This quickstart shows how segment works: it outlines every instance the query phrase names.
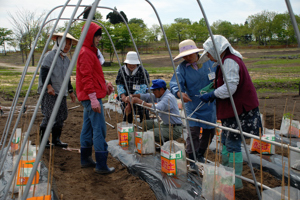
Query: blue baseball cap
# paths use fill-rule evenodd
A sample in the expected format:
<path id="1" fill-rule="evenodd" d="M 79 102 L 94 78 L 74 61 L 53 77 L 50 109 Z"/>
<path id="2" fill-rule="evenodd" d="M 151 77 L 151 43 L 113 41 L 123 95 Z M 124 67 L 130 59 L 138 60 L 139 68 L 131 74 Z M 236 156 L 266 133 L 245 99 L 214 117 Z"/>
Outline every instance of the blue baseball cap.
<path id="1" fill-rule="evenodd" d="M 152 86 L 150 88 L 151 90 L 161 88 L 165 88 L 166 86 L 166 82 L 164 80 L 160 79 L 154 79 L 156 80 L 152 80 Z"/>

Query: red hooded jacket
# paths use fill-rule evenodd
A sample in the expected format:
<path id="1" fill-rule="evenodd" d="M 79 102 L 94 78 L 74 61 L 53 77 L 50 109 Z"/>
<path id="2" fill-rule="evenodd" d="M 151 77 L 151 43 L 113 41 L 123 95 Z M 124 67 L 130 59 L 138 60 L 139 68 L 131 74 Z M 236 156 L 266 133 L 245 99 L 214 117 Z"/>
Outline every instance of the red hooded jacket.
<path id="1" fill-rule="evenodd" d="M 95 23 L 91 23 L 78 57 L 77 61 L 76 78 L 76 87 L 77 97 L 79 101 L 89 100 L 88 94 L 96 92 L 96 95 L 98 99 L 105 97 L 107 92 L 106 89 L 106 85 L 103 72 L 102 67 L 99 60 L 97 56 L 97 49 L 94 45 L 93 40 L 94 42 L 94 35 L 97 30 L 102 28 Z"/>

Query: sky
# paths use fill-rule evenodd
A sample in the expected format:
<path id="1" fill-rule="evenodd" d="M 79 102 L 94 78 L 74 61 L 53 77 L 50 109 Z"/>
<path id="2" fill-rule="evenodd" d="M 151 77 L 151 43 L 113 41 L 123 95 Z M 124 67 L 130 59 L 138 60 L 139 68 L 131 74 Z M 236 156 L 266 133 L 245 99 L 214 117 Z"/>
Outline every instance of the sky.
<path id="1" fill-rule="evenodd" d="M 234 23 L 244 23 L 248 16 L 259 13 L 265 10 L 279 13 L 283 13 L 287 12 L 287 8 L 285 0 L 204 0 L 200 1 L 210 24 L 211 25 L 218 20 L 225 20 Z M 149 0 L 156 10 L 162 24 L 169 24 L 174 23 L 174 19 L 179 18 L 189 18 L 193 22 L 199 21 L 203 16 L 199 6 L 197 0 Z M 35 12 L 37 16 L 43 13 L 47 13 L 56 7 L 65 4 L 66 1 L 60 0 L 0 0 L 0 27 L 11 29 L 13 29 L 8 13 L 15 15 L 17 11 L 23 11 L 25 10 Z M 112 8 L 116 7 L 118 11 L 123 11 L 126 15 L 128 19 L 135 18 L 143 19 L 148 28 L 151 28 L 153 24 L 160 24 L 153 9 L 147 1 L 143 0 L 100 0 L 99 5 L 105 7 Z M 298 15 L 300 14 L 300 0 L 290 0 L 294 13 Z M 112 10 L 100 8 L 96 10 L 102 14 L 104 20 L 106 16 Z M 74 7 L 70 7 L 65 10 L 63 17 L 71 17 Z M 51 13 L 49 18 L 52 19 L 58 16 L 61 8 L 57 8 Z M 80 5 L 91 5 L 95 0 L 82 0 Z M 70 0 L 69 5 L 76 5 L 79 0 Z M 82 7 L 76 13 L 76 17 L 85 9 Z"/>

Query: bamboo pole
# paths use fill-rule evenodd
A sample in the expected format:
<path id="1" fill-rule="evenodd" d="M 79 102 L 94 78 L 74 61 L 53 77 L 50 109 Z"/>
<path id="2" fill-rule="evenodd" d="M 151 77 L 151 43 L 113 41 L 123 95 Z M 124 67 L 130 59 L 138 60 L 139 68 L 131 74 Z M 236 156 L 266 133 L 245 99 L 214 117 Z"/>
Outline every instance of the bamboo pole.
<path id="1" fill-rule="evenodd" d="M 220 134 L 220 147 L 219 145 L 220 148 L 219 153 L 218 166 L 219 167 L 220 166 L 221 158 L 221 148 L 223 147 L 222 144 L 222 134 Z"/>
<path id="2" fill-rule="evenodd" d="M 276 120 L 275 122 L 276 117 L 275 119 L 275 115 L 276 111 L 275 113 L 276 107 L 274 107 L 274 136 L 275 134 L 275 129 L 276 125 L 275 127 Z"/>
<path id="3" fill-rule="evenodd" d="M 51 177 L 50 191 L 50 195 L 51 193 L 52 185 L 54 173 L 54 157 L 55 159 L 54 155 L 55 149 L 53 146 L 52 151 L 52 162 L 51 166 L 52 164 Z"/>
<path id="4" fill-rule="evenodd" d="M 291 144 L 291 140 L 292 134 L 291 125 L 293 118 L 296 104 L 296 102 L 295 100 L 293 109 L 292 114 L 290 120 L 289 132 L 290 134 L 290 146 Z"/>
<path id="5" fill-rule="evenodd" d="M 205 165 L 207 162 L 208 153 L 209 149 L 209 144 L 207 147 L 206 154 Z M 211 142 L 211 134 L 209 138 L 209 143 L 208 144 L 212 143 Z"/>
<path id="6" fill-rule="evenodd" d="M 47 191 L 46 195 L 50 194 L 49 193 L 50 176 L 51 167 L 52 153 L 52 143 L 50 143 L 50 151 L 49 152 L 50 156 L 49 161 L 48 174 L 47 187 Z M 52 141 L 52 135 L 50 135 L 50 141 Z"/>
<path id="7" fill-rule="evenodd" d="M 290 163 L 291 159 L 290 161 L 290 148 L 289 147 L 291 146 L 288 145 L 288 200 L 290 200 L 290 167 L 291 169 Z"/>
<path id="8" fill-rule="evenodd" d="M 259 128 L 259 132 L 260 142 L 260 170 L 261 180 L 261 184 L 263 184 L 263 176 L 262 161 L 262 148 L 261 133 L 261 128 Z M 260 189 L 261 187 L 261 195 L 263 191 L 263 188 L 261 185 Z"/>
<path id="9" fill-rule="evenodd" d="M 263 114 L 263 118 L 264 124 L 266 127 L 266 108 L 265 110 L 266 104 L 266 97 L 264 101 Z M 264 130 L 264 135 L 265 133 L 265 128 Z"/>
<path id="10" fill-rule="evenodd" d="M 285 167 L 285 163 L 283 163 L 283 167 L 282 172 L 283 170 L 282 177 L 282 184 L 281 195 L 281 199 L 285 199 L 285 188 L 284 177 Z"/>
<path id="11" fill-rule="evenodd" d="M 162 146 L 161 139 L 162 136 L 161 135 L 160 122 L 158 119 L 159 134 L 160 144 L 160 148 Z"/>

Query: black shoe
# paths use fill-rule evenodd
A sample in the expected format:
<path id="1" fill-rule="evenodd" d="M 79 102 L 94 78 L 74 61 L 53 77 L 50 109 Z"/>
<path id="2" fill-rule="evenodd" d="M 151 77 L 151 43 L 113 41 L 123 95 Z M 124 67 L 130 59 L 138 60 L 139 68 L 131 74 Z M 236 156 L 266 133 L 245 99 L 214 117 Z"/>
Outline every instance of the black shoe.
<path id="1" fill-rule="evenodd" d="M 60 139 L 61 133 L 62 131 L 62 127 L 53 127 L 52 130 L 52 142 L 54 145 L 60 147 L 65 148 L 69 145 L 67 143 L 63 143 Z"/>
<path id="2" fill-rule="evenodd" d="M 197 158 L 198 162 L 205 163 L 204 154 L 205 156 L 206 149 L 199 149 L 197 154 Z"/>

